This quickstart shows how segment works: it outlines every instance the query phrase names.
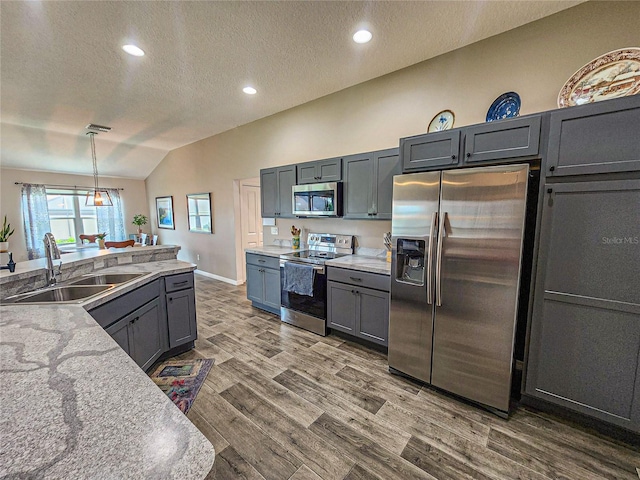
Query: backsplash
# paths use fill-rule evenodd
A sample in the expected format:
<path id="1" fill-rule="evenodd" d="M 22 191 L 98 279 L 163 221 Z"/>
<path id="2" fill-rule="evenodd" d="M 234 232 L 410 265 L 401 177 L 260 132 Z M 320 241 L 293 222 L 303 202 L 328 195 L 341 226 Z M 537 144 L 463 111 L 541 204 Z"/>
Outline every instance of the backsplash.
<path id="1" fill-rule="evenodd" d="M 302 229 L 301 238 L 303 241 L 309 232 L 352 235 L 356 236 L 356 252 L 360 248 L 370 249 L 383 253 L 384 248 L 383 235 L 391 230 L 391 221 L 346 220 L 339 218 L 324 218 L 320 219 L 304 218 L 294 218 L 290 219 L 276 219 L 276 225 L 278 229 L 278 235 L 271 235 L 271 226 L 263 226 L 263 237 L 264 245 L 271 245 L 279 243 L 283 246 L 289 246 L 291 241 L 290 229 L 292 225 Z M 370 251 L 367 255 L 372 255 Z"/>

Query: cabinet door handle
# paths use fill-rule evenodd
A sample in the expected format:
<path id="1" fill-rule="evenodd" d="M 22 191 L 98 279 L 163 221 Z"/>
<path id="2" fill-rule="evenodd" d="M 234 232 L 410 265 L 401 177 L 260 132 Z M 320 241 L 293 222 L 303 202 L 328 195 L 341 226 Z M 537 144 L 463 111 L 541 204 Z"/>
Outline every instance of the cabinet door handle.
<path id="1" fill-rule="evenodd" d="M 555 170 L 555 166 L 550 166 L 549 168 L 550 172 L 556 171 Z"/>
<path id="2" fill-rule="evenodd" d="M 471 157 L 472 153 L 471 152 L 467 152 L 466 155 L 467 158 Z"/>
<path id="3" fill-rule="evenodd" d="M 172 302 L 173 300 L 173 298 L 171 297 L 169 297 L 169 302 Z"/>
<path id="4" fill-rule="evenodd" d="M 454 154 L 452 154 L 451 157 L 454 161 L 456 159 L 456 155 Z"/>
<path id="5" fill-rule="evenodd" d="M 355 295 L 355 289 L 354 291 L 352 288 L 351 293 Z"/>
<path id="6" fill-rule="evenodd" d="M 186 281 L 176 282 L 174 282 L 173 285 L 176 286 L 183 285 L 188 283 L 188 280 L 184 280 Z"/>
<path id="7" fill-rule="evenodd" d="M 265 260 L 261 259 L 259 259 L 257 260 L 261 263 L 265 263 Z"/>
<path id="8" fill-rule="evenodd" d="M 362 281 L 362 279 L 357 277 L 351 277 L 353 276 L 349 277 L 352 281 Z"/>

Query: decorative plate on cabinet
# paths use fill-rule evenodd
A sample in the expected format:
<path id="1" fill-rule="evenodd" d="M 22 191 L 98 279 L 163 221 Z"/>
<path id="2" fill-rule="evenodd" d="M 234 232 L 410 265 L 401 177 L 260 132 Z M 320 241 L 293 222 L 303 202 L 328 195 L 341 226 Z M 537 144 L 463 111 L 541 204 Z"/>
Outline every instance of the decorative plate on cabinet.
<path id="1" fill-rule="evenodd" d="M 495 99 L 488 111 L 486 117 L 486 121 L 489 122 L 518 116 L 519 114 L 521 103 L 520 96 L 515 92 L 507 92 Z"/>
<path id="2" fill-rule="evenodd" d="M 613 51 L 596 58 L 581 68 L 570 77 L 560 91 L 557 103 L 560 108 L 578 105 L 640 93 L 640 48 L 631 47 Z"/>
<path id="3" fill-rule="evenodd" d="M 451 129 L 453 127 L 455 120 L 455 116 L 453 112 L 449 110 L 443 110 L 434 116 L 429 124 L 427 132 L 429 133 Z"/>

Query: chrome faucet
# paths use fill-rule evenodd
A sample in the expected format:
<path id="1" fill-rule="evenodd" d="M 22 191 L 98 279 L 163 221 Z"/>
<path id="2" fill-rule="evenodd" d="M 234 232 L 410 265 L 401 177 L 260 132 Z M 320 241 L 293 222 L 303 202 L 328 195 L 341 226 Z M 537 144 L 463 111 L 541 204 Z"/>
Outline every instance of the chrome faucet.
<path id="1" fill-rule="evenodd" d="M 52 233 L 49 232 L 45 234 L 43 241 L 44 241 L 45 253 L 47 261 L 47 284 L 50 286 L 56 285 L 57 280 L 56 276 L 60 274 L 61 270 L 62 262 L 61 260 L 56 273 L 53 261 L 55 259 L 60 259 L 60 254 L 55 238 Z"/>

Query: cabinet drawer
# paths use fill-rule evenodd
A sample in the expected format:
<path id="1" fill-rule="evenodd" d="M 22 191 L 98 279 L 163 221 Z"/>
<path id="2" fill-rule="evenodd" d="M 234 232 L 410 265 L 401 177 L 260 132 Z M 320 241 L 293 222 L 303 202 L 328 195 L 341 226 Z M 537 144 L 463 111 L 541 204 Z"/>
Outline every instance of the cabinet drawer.
<path id="1" fill-rule="evenodd" d="M 246 256 L 246 260 L 247 264 L 249 264 L 269 268 L 279 268 L 279 258 L 262 255 L 247 253 Z"/>
<path id="2" fill-rule="evenodd" d="M 194 276 L 192 272 L 187 273 L 169 276 L 165 278 L 165 292 L 169 293 L 174 291 L 192 288 L 194 288 Z"/>
<path id="3" fill-rule="evenodd" d="M 538 155 L 541 125 L 541 115 L 505 120 L 500 122 L 484 124 L 466 128 L 464 163 L 490 162 L 495 160 L 534 156 Z"/>
<path id="4" fill-rule="evenodd" d="M 160 281 L 156 280 L 152 282 L 94 309 L 89 312 L 92 317 L 97 321 L 99 325 L 105 328 L 132 312 L 136 308 L 149 302 L 158 297 L 160 293 Z"/>
<path id="5" fill-rule="evenodd" d="M 327 272 L 327 279 L 329 280 L 380 290 L 389 292 L 390 288 L 390 277 L 385 275 L 358 271 L 333 267 L 328 267 Z"/>

